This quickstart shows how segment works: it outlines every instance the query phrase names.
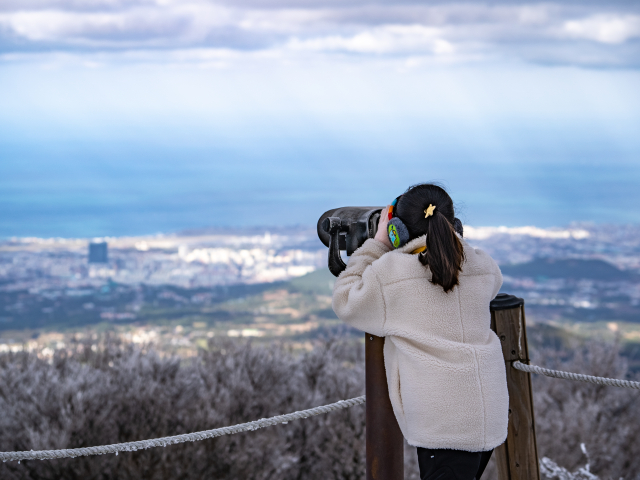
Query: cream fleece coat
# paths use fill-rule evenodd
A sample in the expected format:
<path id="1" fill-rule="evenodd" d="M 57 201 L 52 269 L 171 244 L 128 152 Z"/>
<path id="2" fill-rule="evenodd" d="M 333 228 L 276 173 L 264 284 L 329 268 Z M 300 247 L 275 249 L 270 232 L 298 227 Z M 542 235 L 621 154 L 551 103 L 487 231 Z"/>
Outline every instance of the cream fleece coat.
<path id="1" fill-rule="evenodd" d="M 336 281 L 333 293 L 333 308 L 339 318 L 353 327 L 372 334 L 385 337 L 384 358 L 391 402 L 400 428 L 409 444 L 418 447 L 472 451 L 487 451 L 503 443 L 507 435 L 508 413 L 508 395 L 504 362 L 500 342 L 490 327 L 490 302 L 497 294 L 502 284 L 502 276 L 499 267 L 489 255 L 463 242 L 465 257 L 458 286 L 446 294 L 441 286 L 430 283 L 431 272 L 410 252 L 425 244 L 426 237 L 422 236 L 393 252 L 377 240 L 369 239 L 351 256 L 346 269 Z"/>

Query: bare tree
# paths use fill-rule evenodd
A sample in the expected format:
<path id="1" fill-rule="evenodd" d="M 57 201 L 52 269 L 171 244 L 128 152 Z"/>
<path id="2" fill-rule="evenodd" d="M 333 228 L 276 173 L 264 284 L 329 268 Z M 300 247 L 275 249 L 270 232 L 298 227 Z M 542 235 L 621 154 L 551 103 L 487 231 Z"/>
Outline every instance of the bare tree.
<path id="1" fill-rule="evenodd" d="M 640 478 L 640 417 L 638 409 L 640 402 L 639 391 L 556 379 L 534 375 L 533 388 L 539 454 L 550 458 L 571 471 L 585 464 L 587 459 L 580 446 L 583 442 L 589 452 L 591 472 L 603 478 L 618 479 L 622 477 L 628 480 Z M 545 349 L 534 352 L 533 362 L 544 367 L 598 376 L 623 379 L 628 377 L 627 362 L 620 355 L 620 342 L 610 343 L 591 341 L 582 345 L 577 344 L 565 351 Z"/>
<path id="2" fill-rule="evenodd" d="M 363 362 L 361 346 L 333 341 L 323 343 L 309 353 L 295 354 L 282 345 L 257 348 L 248 343 L 234 342 L 216 343 L 194 361 L 185 362 L 177 358 L 162 358 L 152 352 L 144 354 L 138 350 L 113 344 L 96 353 L 87 347 L 82 354 L 71 357 L 59 351 L 51 364 L 28 354 L 0 355 L 0 451 L 67 448 L 114 443 L 197 431 L 258 419 L 357 396 L 363 393 Z M 354 408 L 254 432 L 168 447 L 115 455 L 60 460 L 11 462 L 0 465 L 1 479 L 174 479 L 228 478 L 267 479 L 361 478 L 364 471 L 364 408 Z"/>
<path id="3" fill-rule="evenodd" d="M 293 352 L 286 343 L 259 347 L 243 341 L 215 341 L 195 359 L 166 358 L 109 340 L 96 353 L 87 345 L 71 356 L 59 350 L 50 363 L 26 353 L 0 355 L 0 451 L 72 448 L 145 439 L 209 429 L 286 413 L 364 394 L 364 356 L 361 342 L 332 340 L 318 343 L 310 352 Z M 9 462 L 0 465 L 0 478 L 9 480 L 26 479 L 204 479 L 364 479 L 365 462 L 364 407 L 353 408 L 252 432 L 192 443 L 113 455 L 60 460 Z M 534 399 L 540 453 L 572 472 L 587 463 L 579 444 L 585 443 L 590 455 L 590 471 L 602 478 L 640 479 L 640 418 L 637 414 L 638 392 L 612 387 L 604 387 L 536 376 L 534 380 Z M 533 351 L 534 363 L 552 368 L 618 378 L 627 376 L 627 368 L 617 345 L 592 342 L 566 351 L 547 349 Z M 418 480 L 415 447 L 405 446 L 405 479 Z M 498 478 L 492 463 L 482 478 L 489 480 Z"/>

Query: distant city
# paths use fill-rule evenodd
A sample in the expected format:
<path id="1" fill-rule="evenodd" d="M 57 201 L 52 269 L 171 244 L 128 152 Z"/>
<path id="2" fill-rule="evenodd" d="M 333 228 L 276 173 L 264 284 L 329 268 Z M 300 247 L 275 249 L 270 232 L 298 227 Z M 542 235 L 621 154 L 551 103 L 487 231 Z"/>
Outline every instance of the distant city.
<path id="1" fill-rule="evenodd" d="M 20 290 L 25 289 L 32 293 L 45 292 L 56 292 L 63 295 L 78 289 L 97 288 L 110 282 L 126 285 L 173 285 L 187 288 L 271 282 L 303 275 L 323 266 L 324 258 L 314 231 L 300 229 L 287 234 L 271 233 L 267 231 L 255 234 L 224 232 L 187 235 L 157 235 L 145 237 L 126 237 L 97 239 L 23 238 L 0 242 L 0 276 L 4 289 Z"/>
<path id="2" fill-rule="evenodd" d="M 326 270 L 327 249 L 318 241 L 314 228 L 262 230 L 214 230 L 177 234 L 93 239 L 35 238 L 14 238 L 0 243 L 0 351 L 36 350 L 42 356 L 51 356 L 56 349 L 99 339 L 108 334 L 127 342 L 150 344 L 169 353 L 192 355 L 214 336 L 245 336 L 263 340 L 285 336 L 302 344 L 317 335 L 356 334 L 343 327 L 330 309 L 332 277 Z M 503 291 L 524 297 L 529 321 L 558 326 L 578 334 L 621 337 L 626 342 L 640 342 L 640 225 L 595 225 L 581 224 L 563 228 L 464 227 L 467 241 L 491 254 L 500 265 L 504 276 Z"/>

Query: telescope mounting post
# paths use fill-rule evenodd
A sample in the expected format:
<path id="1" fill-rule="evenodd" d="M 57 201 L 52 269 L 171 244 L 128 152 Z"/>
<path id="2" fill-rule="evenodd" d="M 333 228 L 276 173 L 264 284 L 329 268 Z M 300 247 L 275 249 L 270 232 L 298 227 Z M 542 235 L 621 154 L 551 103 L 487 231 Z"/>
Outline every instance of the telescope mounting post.
<path id="1" fill-rule="evenodd" d="M 385 338 L 365 333 L 366 385 L 366 480 L 400 480 L 404 478 L 404 439 L 394 414 L 389 395 L 383 353 Z"/>

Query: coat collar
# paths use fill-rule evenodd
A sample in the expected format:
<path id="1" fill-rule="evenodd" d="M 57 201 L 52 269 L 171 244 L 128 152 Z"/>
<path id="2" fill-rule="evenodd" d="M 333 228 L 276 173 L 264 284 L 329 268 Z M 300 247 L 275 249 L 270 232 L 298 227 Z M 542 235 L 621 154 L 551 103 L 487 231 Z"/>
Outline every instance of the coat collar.
<path id="1" fill-rule="evenodd" d="M 395 250 L 396 251 L 402 253 L 410 254 L 418 248 L 426 245 L 426 240 L 427 234 L 416 238 L 412 240 L 405 245 Z M 464 239 L 458 236 L 464 248 L 468 245 Z"/>
<path id="2" fill-rule="evenodd" d="M 395 250 L 401 253 L 411 254 L 414 250 L 426 244 L 426 240 L 427 234 L 416 238 L 410 241 L 405 245 Z"/>

